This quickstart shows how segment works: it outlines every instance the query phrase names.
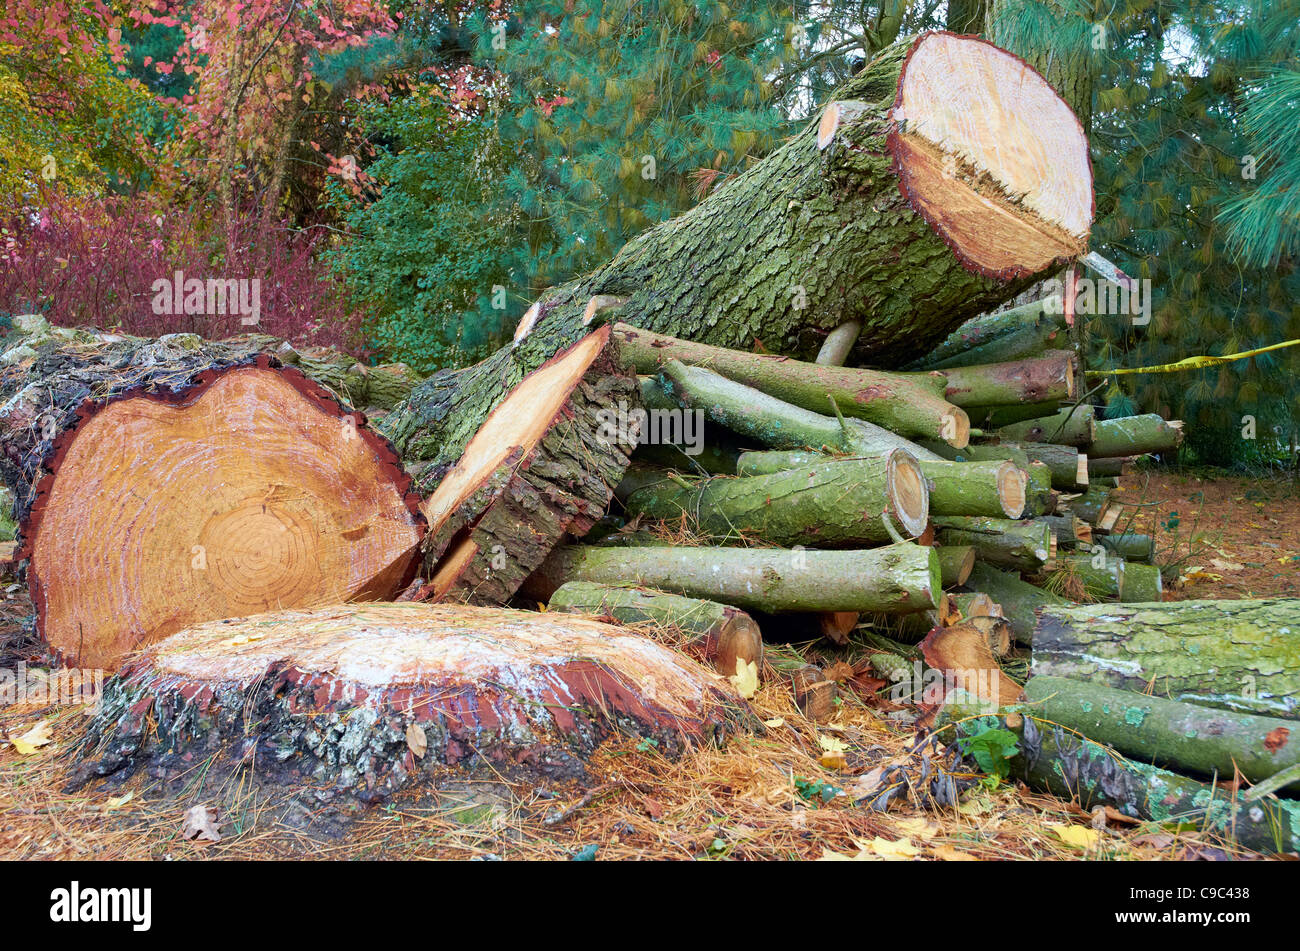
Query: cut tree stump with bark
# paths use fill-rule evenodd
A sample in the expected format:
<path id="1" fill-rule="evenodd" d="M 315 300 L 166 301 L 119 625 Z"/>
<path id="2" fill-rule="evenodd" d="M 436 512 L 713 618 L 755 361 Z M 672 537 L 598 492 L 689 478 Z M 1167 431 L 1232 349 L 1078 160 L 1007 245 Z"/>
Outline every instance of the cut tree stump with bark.
<path id="1" fill-rule="evenodd" d="M 585 618 L 448 604 L 392 603 L 367 605 L 340 604 L 209 622 L 172 636 L 131 659 L 107 686 L 81 755 L 98 758 L 101 774 L 187 753 L 235 764 L 251 762 L 269 778 L 341 789 L 371 800 L 454 768 L 536 778 L 584 779 L 586 758 L 611 736 L 654 738 L 659 751 L 671 755 L 717 741 L 742 720 L 745 706 L 719 674 L 645 637 Z"/>
<path id="2" fill-rule="evenodd" d="M 1203 705 L 1294 720 L 1300 719 L 1300 598 L 1230 601 L 1186 601 L 1161 604 L 1060 606 L 1043 608 L 1033 635 L 1032 675 L 1066 677 Z"/>
<path id="3" fill-rule="evenodd" d="M 1032 676 L 1026 686 L 1026 700 L 1033 705 L 1034 714 L 1124 753 L 1175 771 L 1230 781 L 1238 770 L 1251 783 L 1259 783 L 1288 768 L 1300 766 L 1300 735 L 1294 721 L 1206 708 L 1202 706 L 1059 677 Z M 1289 793 L 1300 793 L 1300 780 L 1284 788 Z"/>
<path id="4" fill-rule="evenodd" d="M 912 539 L 926 530 L 929 510 L 925 479 L 916 461 L 904 451 L 894 450 L 880 457 L 833 460 L 765 475 L 690 480 L 674 472 L 635 472 L 619 486 L 618 494 L 628 514 L 684 524 L 697 533 L 726 541 L 752 536 L 775 545 L 859 546 L 863 543 L 887 543 L 899 535 Z"/>
<path id="5" fill-rule="evenodd" d="M 1085 593 L 1092 598 L 1107 599 L 1116 599 L 1121 597 L 1127 566 L 1122 558 L 1109 554 L 1096 558 L 1101 564 L 1094 563 L 1096 557 L 1091 554 L 1072 554 L 1061 559 L 1061 567 L 1083 587 Z"/>
<path id="6" fill-rule="evenodd" d="M 1098 806 L 1110 806 L 1130 817 L 1154 822 L 1186 824 L 1234 841 L 1246 848 L 1266 852 L 1295 852 L 1300 849 L 1300 804 L 1287 799 L 1247 799 L 1247 794 L 1230 791 L 1220 784 L 1208 784 L 1125 757 L 1103 746 L 1066 732 L 1063 728 L 1029 715 L 1021 715 L 1021 723 L 1006 725 L 1020 734 L 1019 753 L 1011 762 L 1013 775 L 1030 785 L 1075 802 L 1087 812 Z"/>
<path id="7" fill-rule="evenodd" d="M 738 608 L 712 601 L 681 596 L 644 587 L 570 582 L 556 590 L 547 603 L 547 611 L 609 617 L 624 625 L 648 623 L 686 634 L 684 645 L 688 651 L 699 656 L 727 676 L 737 674 L 737 662 L 762 664 L 763 643 L 759 626 L 748 614 Z"/>
<path id="8" fill-rule="evenodd" d="M 623 357 L 641 374 L 655 374 L 674 359 L 688 366 L 700 366 L 783 401 L 820 414 L 833 415 L 836 409 L 845 416 L 864 419 L 904 437 L 938 438 L 960 447 L 966 444 L 969 425 L 965 412 L 944 398 L 945 377 L 937 374 L 898 374 L 808 363 L 777 355 L 755 354 L 685 341 L 619 324 L 614 327 Z"/>
<path id="9" fill-rule="evenodd" d="M 1136 562 L 1125 561 L 1120 588 L 1120 601 L 1127 603 L 1161 602 L 1163 598 L 1163 586 L 1161 570 L 1158 566 Z"/>
<path id="10" fill-rule="evenodd" d="M 631 583 L 768 613 L 846 611 L 865 613 L 904 613 L 934 609 L 943 593 L 939 563 L 931 548 L 907 543 L 863 551 L 715 548 L 566 546 L 556 549 L 524 587 L 525 594 L 546 601 L 561 585 L 573 580 L 611 584 Z"/>
<path id="11" fill-rule="evenodd" d="M 428 583 L 420 597 L 503 604 L 564 536 L 585 534 L 605 512 L 613 490 L 627 468 L 636 437 L 627 414 L 640 407 L 636 377 L 621 369 L 609 327 L 601 327 L 505 392 L 485 364 L 432 378 L 384 419 L 383 428 L 394 438 L 408 463 L 434 453 L 416 479 L 424 498 L 421 509 L 430 526 L 426 552 Z M 488 403 L 495 407 L 480 427 L 471 432 L 461 423 Z"/>
<path id="12" fill-rule="evenodd" d="M 24 384 L 0 410 L 0 444 L 21 521 L 22 557 L 30 560 L 27 574 L 38 632 L 67 663 L 114 670 L 122 655 L 190 625 L 212 619 L 348 599 L 379 600 L 396 596 L 415 576 L 424 526 L 409 480 L 391 446 L 317 383 L 259 351 L 264 342 L 209 343 L 189 335 L 153 341 L 123 340 L 48 352 L 25 371 Z"/>

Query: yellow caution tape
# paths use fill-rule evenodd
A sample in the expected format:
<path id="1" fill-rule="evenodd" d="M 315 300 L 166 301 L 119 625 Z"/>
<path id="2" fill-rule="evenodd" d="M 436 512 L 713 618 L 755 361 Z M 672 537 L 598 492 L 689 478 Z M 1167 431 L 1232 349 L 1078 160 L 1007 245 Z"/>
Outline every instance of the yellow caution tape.
<path id="1" fill-rule="evenodd" d="M 1145 373 L 1166 373 L 1214 366 L 1250 357 L 1270 351 L 1293 346 L 1300 345 L 1299 338 L 1252 350 L 1220 356 L 1204 356 L 1190 357 L 1175 363 L 1155 366 L 1135 368 L 1120 368 L 1108 370 L 1090 370 L 1085 374 L 1090 377 Z"/>

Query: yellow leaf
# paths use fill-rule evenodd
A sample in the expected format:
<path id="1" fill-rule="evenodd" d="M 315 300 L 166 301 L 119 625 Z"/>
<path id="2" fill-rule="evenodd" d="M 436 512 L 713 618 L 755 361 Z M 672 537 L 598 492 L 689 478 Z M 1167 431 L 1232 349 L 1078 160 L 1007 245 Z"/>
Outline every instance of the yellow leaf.
<path id="1" fill-rule="evenodd" d="M 26 733 L 19 737 L 9 737 L 11 741 L 19 753 L 25 756 L 35 755 L 41 747 L 51 742 L 50 731 L 50 725 L 48 720 L 42 720 L 29 729 Z"/>
<path id="2" fill-rule="evenodd" d="M 1100 838 L 1100 833 L 1096 830 L 1085 826 L 1056 823 L 1047 823 L 1048 827 L 1066 844 L 1074 847 L 1087 849 L 1095 846 Z"/>
<path id="3" fill-rule="evenodd" d="M 422 759 L 427 751 L 427 736 L 424 730 L 419 724 L 412 722 L 406 729 L 405 737 L 408 748 L 417 759 Z"/>
<path id="4" fill-rule="evenodd" d="M 740 696 L 747 699 L 754 696 L 758 687 L 758 670 L 756 662 L 750 661 L 748 663 L 738 656 L 736 662 L 736 673 L 727 679 L 735 686 Z"/>
<path id="5" fill-rule="evenodd" d="M 914 846 L 908 838 L 892 841 L 877 836 L 869 844 L 870 850 L 879 857 L 888 860 L 908 860 L 920 854 L 919 850 Z"/>
<path id="6" fill-rule="evenodd" d="M 119 808 L 129 802 L 134 798 L 134 792 L 129 792 L 121 796 L 110 797 L 107 801 L 104 807 L 104 811 L 111 811 Z"/>
<path id="7" fill-rule="evenodd" d="M 930 841 L 939 831 L 938 825 L 922 817 L 911 818 L 898 820 L 896 824 L 899 830 L 908 836 L 917 838 L 923 841 Z"/>
<path id="8" fill-rule="evenodd" d="M 818 736 L 818 740 L 819 744 L 824 751 L 828 753 L 844 753 L 847 749 L 847 745 L 843 742 L 831 736 L 823 734 Z"/>
<path id="9" fill-rule="evenodd" d="M 932 847 L 931 854 L 936 858 L 943 861 L 979 861 L 976 857 L 946 845 L 940 845 Z"/>
<path id="10" fill-rule="evenodd" d="M 764 720 L 764 725 L 770 728 L 777 728 L 782 726 L 786 723 L 782 717 L 776 717 L 765 721 Z"/>

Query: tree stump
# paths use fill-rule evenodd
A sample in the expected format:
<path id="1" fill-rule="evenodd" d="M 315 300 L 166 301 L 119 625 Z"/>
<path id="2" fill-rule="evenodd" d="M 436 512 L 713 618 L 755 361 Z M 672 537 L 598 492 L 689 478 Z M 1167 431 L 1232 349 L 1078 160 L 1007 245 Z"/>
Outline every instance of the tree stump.
<path id="1" fill-rule="evenodd" d="M 745 705 L 721 676 L 649 639 L 585 618 L 470 606 L 406 603 L 340 604 L 200 624 L 156 644 L 130 660 L 107 686 L 82 753 L 103 774 L 151 762 L 165 764 L 191 753 L 229 765 L 250 764 L 271 781 L 323 784 L 371 798 L 456 769 L 485 768 L 503 777 L 583 779 L 586 759 L 611 736 L 648 738 L 669 756 L 718 741 L 745 718 Z"/>

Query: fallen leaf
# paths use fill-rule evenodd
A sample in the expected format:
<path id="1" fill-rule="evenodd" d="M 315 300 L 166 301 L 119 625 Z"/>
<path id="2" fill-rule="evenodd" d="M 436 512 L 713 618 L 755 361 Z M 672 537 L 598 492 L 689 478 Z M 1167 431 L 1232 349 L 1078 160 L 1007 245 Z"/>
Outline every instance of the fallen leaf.
<path id="1" fill-rule="evenodd" d="M 1240 564 L 1222 559 L 1217 558 L 1213 558 L 1210 563 L 1215 567 L 1229 571 L 1240 571 L 1244 570 L 1244 566 Z"/>
<path id="2" fill-rule="evenodd" d="M 914 837 L 924 842 L 928 842 L 940 831 L 939 826 L 923 817 L 915 817 L 896 821 L 896 825 L 900 831 L 910 837 Z"/>
<path id="3" fill-rule="evenodd" d="M 412 722 L 406 729 L 405 737 L 408 748 L 417 759 L 421 759 L 426 755 L 428 745 L 425 731 L 419 724 Z"/>
<path id="4" fill-rule="evenodd" d="M 736 663 L 736 673 L 728 678 L 742 698 L 748 699 L 753 697 L 757 691 L 758 685 L 758 668 L 756 662 L 747 662 L 737 656 Z"/>
<path id="5" fill-rule="evenodd" d="M 782 726 L 786 723 L 783 717 L 775 717 L 764 721 L 764 725 L 770 728 L 777 728 Z"/>
<path id="6" fill-rule="evenodd" d="M 883 859 L 890 860 L 905 860 L 913 858 L 920 854 L 920 850 L 916 848 L 908 838 L 892 841 L 877 836 L 869 844 L 870 850 Z"/>
<path id="7" fill-rule="evenodd" d="M 104 806 L 104 811 L 112 811 L 121 807 L 132 800 L 135 796 L 133 791 L 120 796 L 111 797 L 107 800 Z"/>
<path id="8" fill-rule="evenodd" d="M 1163 833 L 1150 833 L 1138 836 L 1131 840 L 1131 844 L 1137 846 L 1148 846 L 1159 850 L 1163 850 L 1169 848 L 1175 840 L 1174 834 Z"/>
<path id="9" fill-rule="evenodd" d="M 1045 824 L 1066 844 L 1074 847 L 1087 849 L 1095 846 L 1100 838 L 1100 833 L 1095 829 L 1085 826 L 1050 822 Z"/>
<path id="10" fill-rule="evenodd" d="M 200 805 L 193 806 L 185 813 L 182 832 L 185 839 L 196 839 L 217 842 L 221 841 L 221 836 L 218 830 L 217 813 L 208 806 Z"/>
<path id="11" fill-rule="evenodd" d="M 933 846 L 930 854 L 934 857 L 943 861 L 979 861 L 976 857 L 946 845 Z"/>
<path id="12" fill-rule="evenodd" d="M 1287 727 L 1278 726 L 1265 735 L 1264 744 L 1265 748 L 1271 753 L 1276 753 L 1288 744 L 1290 731 Z"/>
<path id="13" fill-rule="evenodd" d="M 41 747 L 51 743 L 50 728 L 49 720 L 41 720 L 20 737 L 10 737 L 10 741 L 19 753 L 26 756 L 35 755 Z"/>

